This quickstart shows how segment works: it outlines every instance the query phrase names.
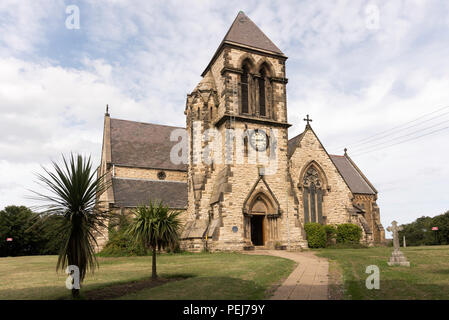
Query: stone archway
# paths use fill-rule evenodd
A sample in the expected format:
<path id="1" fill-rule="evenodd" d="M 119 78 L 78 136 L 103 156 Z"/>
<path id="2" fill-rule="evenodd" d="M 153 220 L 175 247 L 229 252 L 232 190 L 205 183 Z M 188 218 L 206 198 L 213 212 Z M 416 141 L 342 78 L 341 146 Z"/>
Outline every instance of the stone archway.
<path id="1" fill-rule="evenodd" d="M 243 220 L 244 238 L 247 246 L 260 245 L 267 247 L 274 247 L 275 243 L 279 240 L 279 229 L 281 226 L 280 221 L 282 212 L 278 201 L 265 180 L 263 175 L 261 174 L 249 192 L 248 195 L 243 204 Z"/>
<path id="2" fill-rule="evenodd" d="M 261 246 L 265 245 L 266 237 L 266 217 L 268 213 L 268 208 L 264 201 L 258 198 L 253 205 L 250 212 L 251 217 L 250 218 L 251 240 L 254 246 Z"/>
<path id="3" fill-rule="evenodd" d="M 265 246 L 272 242 L 276 241 L 278 237 L 278 215 L 273 214 L 275 209 L 272 202 L 266 194 L 261 192 L 254 197 L 249 210 L 246 221 L 249 231 L 248 238 L 254 246 Z"/>

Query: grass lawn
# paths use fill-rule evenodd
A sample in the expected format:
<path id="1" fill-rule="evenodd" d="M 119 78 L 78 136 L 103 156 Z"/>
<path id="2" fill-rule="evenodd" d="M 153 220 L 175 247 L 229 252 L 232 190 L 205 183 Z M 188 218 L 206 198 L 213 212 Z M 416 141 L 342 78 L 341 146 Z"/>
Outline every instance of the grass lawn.
<path id="1" fill-rule="evenodd" d="M 411 264 L 410 268 L 397 266 L 393 267 L 388 266 L 387 262 L 393 250 L 391 247 L 383 247 L 363 249 L 326 249 L 314 250 L 318 255 L 330 259 L 330 267 L 331 271 L 337 268 L 342 276 L 341 281 L 344 287 L 342 298 L 347 299 L 384 299 L 388 300 L 399 299 L 449 299 L 449 246 L 429 246 L 425 247 L 414 247 L 400 248 Z M 380 270 L 380 289 L 368 290 L 365 285 L 366 278 L 370 275 L 364 272 L 369 265 L 377 265 Z M 334 284 L 330 289 L 338 296 L 335 292 L 338 288 L 338 284 Z"/>
<path id="2" fill-rule="evenodd" d="M 270 256 L 248 255 L 236 253 L 200 253 L 194 254 L 159 255 L 157 263 L 159 277 L 167 279 L 177 278 L 182 280 L 171 281 L 154 288 L 144 289 L 133 294 L 129 294 L 123 297 L 127 299 L 263 299 L 270 295 L 270 289 L 288 276 L 294 268 L 294 262 L 286 259 Z M 0 299 L 57 299 L 70 297 L 70 291 L 65 288 L 66 275 L 60 272 L 56 273 L 55 269 L 57 256 L 27 256 L 25 257 L 14 257 L 0 258 Z M 119 284 L 148 279 L 151 275 L 151 257 L 126 257 L 112 258 L 99 257 L 100 268 L 93 275 L 89 274 L 85 280 L 81 292 L 82 294 L 91 293 L 103 288 Z"/>

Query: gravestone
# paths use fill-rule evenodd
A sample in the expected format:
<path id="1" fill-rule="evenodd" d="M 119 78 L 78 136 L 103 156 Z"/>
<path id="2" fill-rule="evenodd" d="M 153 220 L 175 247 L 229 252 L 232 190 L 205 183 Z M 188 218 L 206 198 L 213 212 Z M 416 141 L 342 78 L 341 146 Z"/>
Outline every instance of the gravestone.
<path id="1" fill-rule="evenodd" d="M 397 265 L 401 266 L 405 266 L 409 267 L 410 266 L 410 262 L 408 262 L 404 255 L 400 250 L 399 238 L 398 231 L 402 231 L 402 227 L 398 227 L 396 221 L 392 221 L 392 226 L 387 228 L 387 232 L 388 231 L 393 233 L 393 239 L 394 251 L 393 251 L 389 261 L 388 260 L 388 265 L 391 266 Z"/>

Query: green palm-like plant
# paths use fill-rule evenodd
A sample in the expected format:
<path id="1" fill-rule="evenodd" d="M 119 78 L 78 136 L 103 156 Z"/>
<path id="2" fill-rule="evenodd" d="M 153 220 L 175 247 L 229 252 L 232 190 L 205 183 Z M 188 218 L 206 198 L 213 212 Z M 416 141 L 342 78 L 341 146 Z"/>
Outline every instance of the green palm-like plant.
<path id="1" fill-rule="evenodd" d="M 179 241 L 179 234 L 180 226 L 179 211 L 170 211 L 168 207 L 164 206 L 161 201 L 157 206 L 151 200 L 148 206 L 138 206 L 134 212 L 135 216 L 127 231 L 136 242 L 139 241 L 146 247 L 152 249 L 152 278 L 157 279 L 156 264 L 156 252 L 158 248 L 165 248 L 169 247 L 173 248 Z"/>
<path id="2" fill-rule="evenodd" d="M 64 238 L 63 245 L 59 253 L 56 269 L 64 270 L 69 265 L 76 265 L 79 269 L 80 282 L 82 282 L 88 270 L 93 271 L 98 265 L 95 255 L 96 238 L 106 227 L 106 221 L 109 217 L 108 211 L 102 208 L 96 200 L 98 195 L 107 190 L 109 184 L 101 177 L 97 177 L 96 171 L 92 169 L 91 159 L 79 155 L 75 156 L 71 154 L 69 161 L 63 155 L 63 166 L 53 162 L 54 173 L 44 167 L 45 175 L 37 174 L 39 182 L 50 194 L 45 194 L 32 191 L 37 195 L 34 199 L 44 201 L 43 210 L 40 214 L 44 216 L 58 215 L 62 217 L 59 231 Z M 79 297 L 79 289 L 72 289 L 72 297 Z"/>

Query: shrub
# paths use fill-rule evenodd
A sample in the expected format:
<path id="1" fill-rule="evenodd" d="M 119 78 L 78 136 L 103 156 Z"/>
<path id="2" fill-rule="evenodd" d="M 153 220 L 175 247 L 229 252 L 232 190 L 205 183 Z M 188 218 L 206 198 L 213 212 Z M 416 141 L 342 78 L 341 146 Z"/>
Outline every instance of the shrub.
<path id="1" fill-rule="evenodd" d="M 145 248 L 139 243 L 134 242 L 129 235 L 127 235 L 125 230 L 116 231 L 110 230 L 109 235 L 109 239 L 106 245 L 103 249 L 98 255 L 101 256 L 142 256 L 150 254 L 149 250 Z"/>
<path id="2" fill-rule="evenodd" d="M 357 225 L 349 223 L 345 223 L 347 224 L 341 224 L 337 226 L 337 243 L 342 244 L 355 243 L 359 243 L 362 235 L 362 231 L 360 227 Z"/>
<path id="3" fill-rule="evenodd" d="M 318 223 L 306 223 L 304 227 L 306 232 L 307 237 L 308 245 L 311 248 L 324 248 L 326 245 L 326 232 L 324 226 Z"/>
<path id="4" fill-rule="evenodd" d="M 326 246 L 332 245 L 336 243 L 335 242 L 337 231 L 336 227 L 332 225 L 325 225 L 324 227 L 326 235 Z"/>
<path id="5" fill-rule="evenodd" d="M 142 256 L 151 254 L 151 252 L 147 249 L 140 243 L 135 243 L 127 232 L 129 225 L 129 220 L 128 216 L 124 213 L 120 213 L 113 216 L 110 223 L 109 228 L 109 238 L 107 243 L 98 256 Z"/>

